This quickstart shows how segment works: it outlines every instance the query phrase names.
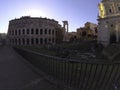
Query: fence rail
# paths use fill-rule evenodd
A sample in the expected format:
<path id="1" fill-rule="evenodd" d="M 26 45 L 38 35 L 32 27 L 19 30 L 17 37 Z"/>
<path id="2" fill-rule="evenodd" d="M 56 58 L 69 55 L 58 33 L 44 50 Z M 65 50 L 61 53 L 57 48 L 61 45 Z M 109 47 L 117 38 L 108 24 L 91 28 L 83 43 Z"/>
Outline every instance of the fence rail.
<path id="1" fill-rule="evenodd" d="M 85 61 L 71 60 L 55 57 L 42 54 L 32 51 L 24 49 L 16 48 L 15 49 L 15 50 L 28 60 L 28 61 L 34 65 L 42 71 L 46 73 L 46 74 L 51 76 L 65 85 L 67 86 L 65 87 L 69 87 L 73 90 L 120 90 L 120 63 L 118 62 L 109 62 Z"/>

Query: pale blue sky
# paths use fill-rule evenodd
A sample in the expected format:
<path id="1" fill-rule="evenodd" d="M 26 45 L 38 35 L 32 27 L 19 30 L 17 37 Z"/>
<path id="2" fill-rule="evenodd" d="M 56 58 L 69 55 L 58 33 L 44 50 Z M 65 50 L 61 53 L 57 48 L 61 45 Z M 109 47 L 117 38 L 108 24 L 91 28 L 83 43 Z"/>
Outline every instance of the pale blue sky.
<path id="1" fill-rule="evenodd" d="M 41 17 L 46 17 L 57 20 L 62 26 L 62 21 L 67 20 L 69 21 L 69 31 L 76 31 L 76 27 L 77 28 L 84 26 L 84 22 L 85 24 L 87 21 L 95 23 L 97 23 L 98 7 L 98 3 L 102 0 L 0 0 L 0 32 L 7 32 L 8 28 L 9 21 L 15 18 L 18 18 L 22 16 L 28 16 L 28 15 L 32 17 L 38 17 L 43 16 Z"/>

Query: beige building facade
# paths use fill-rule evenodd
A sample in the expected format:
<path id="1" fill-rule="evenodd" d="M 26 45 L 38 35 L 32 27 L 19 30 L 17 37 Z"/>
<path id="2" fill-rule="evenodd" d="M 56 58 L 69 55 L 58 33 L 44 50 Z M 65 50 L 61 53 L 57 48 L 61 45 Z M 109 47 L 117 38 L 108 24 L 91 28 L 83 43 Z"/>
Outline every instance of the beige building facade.
<path id="1" fill-rule="evenodd" d="M 120 43 L 120 0 L 102 0 L 101 3 L 100 2 L 98 6 L 99 8 L 98 24 L 98 43 L 100 43 L 104 45 L 105 46 L 107 46 L 112 43 Z"/>
<path id="2" fill-rule="evenodd" d="M 42 18 L 34 17 L 24 16 L 26 17 L 22 17 L 18 19 L 11 20 L 9 23 L 8 33 L 7 36 L 8 40 L 8 44 L 13 46 L 18 45 L 37 45 L 52 44 L 56 44 L 57 38 L 57 36 L 56 35 L 58 31 L 56 30 L 59 30 L 59 32 L 62 32 L 62 29 L 60 24 L 57 23 L 59 22 L 52 19 Z"/>
<path id="3" fill-rule="evenodd" d="M 78 39 L 82 37 L 97 37 L 97 24 L 95 24 L 91 22 L 86 22 L 84 26 L 84 27 L 77 28 L 77 37 Z"/>

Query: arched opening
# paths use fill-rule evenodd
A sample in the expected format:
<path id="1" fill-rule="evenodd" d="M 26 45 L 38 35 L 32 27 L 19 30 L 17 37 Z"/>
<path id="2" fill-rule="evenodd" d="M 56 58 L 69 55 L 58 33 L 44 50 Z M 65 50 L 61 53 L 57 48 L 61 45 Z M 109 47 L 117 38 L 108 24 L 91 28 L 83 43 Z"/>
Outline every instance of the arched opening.
<path id="1" fill-rule="evenodd" d="M 36 30 L 36 35 L 38 35 L 39 31 L 37 27 Z"/>
<path id="2" fill-rule="evenodd" d="M 32 37 L 31 41 L 31 45 L 35 44 L 34 43 L 34 39 Z"/>
<path id="3" fill-rule="evenodd" d="M 37 37 L 36 40 L 36 44 L 40 43 L 39 42 Z"/>
<path id="4" fill-rule="evenodd" d="M 17 39 L 15 39 L 15 45 L 17 45 Z"/>
<path id="5" fill-rule="evenodd" d="M 12 45 L 14 45 L 14 41 L 16 40 L 12 39 Z"/>
<path id="6" fill-rule="evenodd" d="M 40 38 L 40 44 L 43 44 L 43 38 Z"/>
<path id="7" fill-rule="evenodd" d="M 49 29 L 49 35 L 51 35 L 51 29 Z"/>
<path id="8" fill-rule="evenodd" d="M 23 37 L 22 42 L 24 46 L 25 44 L 25 39 Z"/>
<path id="9" fill-rule="evenodd" d="M 51 38 L 49 38 L 49 43 L 51 43 Z"/>
<path id="10" fill-rule="evenodd" d="M 28 30 L 30 29 L 27 29 L 27 33 L 28 35 L 30 31 Z"/>
<path id="11" fill-rule="evenodd" d="M 116 35 L 115 34 L 111 34 L 110 37 L 110 43 L 116 43 Z"/>
<path id="12" fill-rule="evenodd" d="M 43 33 L 43 29 L 40 29 L 40 35 L 44 34 Z"/>
<path id="13" fill-rule="evenodd" d="M 27 45 L 29 45 L 29 39 L 27 39 Z"/>
<path id="14" fill-rule="evenodd" d="M 55 38 L 52 38 L 52 42 L 53 44 L 55 40 L 53 39 Z"/>
<path id="15" fill-rule="evenodd" d="M 44 39 L 45 44 L 47 44 L 47 38 Z"/>
<path id="16" fill-rule="evenodd" d="M 44 32 L 46 36 L 47 33 L 47 29 L 46 28 Z"/>
<path id="17" fill-rule="evenodd" d="M 21 40 L 19 39 L 18 43 L 19 41 L 19 45 L 21 45 Z"/>

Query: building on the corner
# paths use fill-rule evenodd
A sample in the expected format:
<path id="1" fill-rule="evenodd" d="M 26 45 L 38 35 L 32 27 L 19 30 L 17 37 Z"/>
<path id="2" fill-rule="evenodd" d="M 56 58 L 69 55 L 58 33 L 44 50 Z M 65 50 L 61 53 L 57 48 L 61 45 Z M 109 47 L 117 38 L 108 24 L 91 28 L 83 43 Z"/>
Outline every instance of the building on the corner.
<path id="1" fill-rule="evenodd" d="M 23 17 L 9 21 L 9 26 L 7 36 L 8 40 L 8 44 L 13 45 L 11 46 L 20 45 L 39 45 L 52 44 L 56 44 L 56 42 L 61 42 L 62 40 L 62 36 L 64 35 L 61 35 L 63 30 L 61 26 L 58 22 L 58 21 L 53 20 L 53 19 L 33 17 L 32 17 L 27 16 Z M 59 32 L 59 36 L 58 34 Z"/>
<path id="2" fill-rule="evenodd" d="M 99 4 L 98 6 L 99 8 L 98 24 L 98 43 L 100 43 L 104 45 L 105 46 L 106 46 L 113 43 L 120 43 L 120 0 L 102 0 Z"/>
<path id="3" fill-rule="evenodd" d="M 83 37 L 91 37 L 96 38 L 97 36 L 97 24 L 95 24 L 91 22 L 86 22 L 84 26 L 84 27 L 77 28 L 77 38 L 79 39 Z"/>

